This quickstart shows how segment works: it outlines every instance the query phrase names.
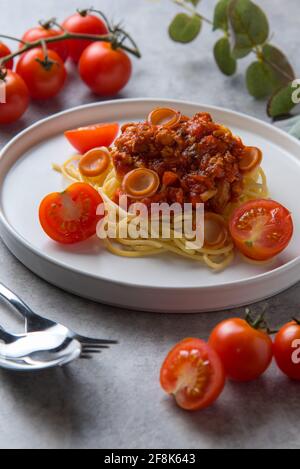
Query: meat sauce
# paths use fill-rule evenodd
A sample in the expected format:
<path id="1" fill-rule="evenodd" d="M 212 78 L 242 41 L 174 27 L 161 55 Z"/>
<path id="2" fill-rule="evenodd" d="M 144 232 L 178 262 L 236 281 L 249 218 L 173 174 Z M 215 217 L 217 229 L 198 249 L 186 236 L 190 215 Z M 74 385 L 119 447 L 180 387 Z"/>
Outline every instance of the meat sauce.
<path id="1" fill-rule="evenodd" d="M 221 214 L 229 202 L 236 200 L 243 190 L 243 176 L 239 168 L 239 161 L 245 148 L 240 138 L 233 136 L 229 130 L 213 121 L 211 115 L 207 113 L 198 113 L 193 118 L 182 117 L 179 123 L 173 128 L 152 125 L 146 122 L 142 123 L 132 123 L 124 125 L 122 129 L 122 135 L 116 140 L 112 154 L 117 175 L 120 180 L 131 170 L 139 168 L 147 168 L 155 171 L 159 176 L 161 183 L 159 191 L 150 199 L 145 199 L 143 203 L 159 202 L 178 203 L 204 203 L 207 209 Z"/>

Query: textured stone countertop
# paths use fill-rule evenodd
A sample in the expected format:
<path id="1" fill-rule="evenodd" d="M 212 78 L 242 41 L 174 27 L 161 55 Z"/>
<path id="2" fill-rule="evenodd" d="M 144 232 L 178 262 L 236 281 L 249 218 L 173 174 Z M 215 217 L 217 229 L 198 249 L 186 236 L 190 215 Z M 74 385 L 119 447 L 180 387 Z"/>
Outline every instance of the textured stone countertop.
<path id="1" fill-rule="evenodd" d="M 229 383 L 222 397 L 214 407 L 201 413 L 188 414 L 180 410 L 161 392 L 158 382 L 159 367 L 166 352 L 177 340 L 196 334 L 206 339 L 213 326 L 231 313 L 225 312 L 184 316 L 161 315 L 127 311 L 89 302 L 61 291 L 38 278 L 16 260 L 0 241 L 0 279 L 17 292 L 37 311 L 51 318 L 56 318 L 82 332 L 116 338 L 121 343 L 94 361 L 80 361 L 63 370 L 56 370 L 34 375 L 14 375 L 0 371 L 0 448 L 7 448 L 194 448 L 300 448 L 299 428 L 300 414 L 299 385 L 289 382 L 273 366 L 263 379 L 249 385 L 241 385 Z M 211 56 L 214 33 L 206 26 L 201 39 L 186 47 L 174 44 L 167 37 L 166 28 L 177 7 L 167 0 L 95 0 L 94 5 L 116 18 L 123 19 L 128 29 L 133 33 L 143 52 L 143 61 L 135 61 L 133 78 L 121 97 L 153 97 L 187 99 L 226 107 L 266 119 L 264 104 L 253 100 L 245 91 L 243 71 L 247 58 L 235 78 L 228 79 L 218 72 Z M 90 0 L 70 0 L 66 2 L 53 0 L 1 0 L 0 32 L 19 35 L 38 20 L 56 16 L 63 18 L 77 8 L 90 6 Z M 300 73 L 299 42 L 299 0 L 290 0 L 283 5 L 282 0 L 256 0 L 269 14 L 275 42 L 287 53 Z M 50 104 L 34 104 L 23 120 L 16 125 L 0 129 L 0 146 L 4 145 L 10 138 L 33 122 L 63 109 L 97 100 L 84 86 L 79 86 L 79 79 L 71 73 L 68 86 L 64 93 Z M 252 308 L 259 313 L 267 303 L 275 327 L 294 314 L 299 314 L 300 302 L 300 284 L 287 291 Z M 213 1 L 203 0 L 203 12 L 211 17 Z M 9 320 L 6 311 L 1 306 L 1 320 Z"/>

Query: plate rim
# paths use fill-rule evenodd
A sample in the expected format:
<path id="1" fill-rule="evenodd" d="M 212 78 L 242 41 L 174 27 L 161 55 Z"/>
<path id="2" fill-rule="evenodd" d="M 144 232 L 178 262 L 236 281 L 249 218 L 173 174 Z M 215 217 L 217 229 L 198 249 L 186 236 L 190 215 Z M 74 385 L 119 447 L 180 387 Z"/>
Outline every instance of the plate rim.
<path id="1" fill-rule="evenodd" d="M 83 109 L 122 104 L 160 102 L 166 104 L 174 104 L 190 106 L 198 106 L 202 108 L 206 108 L 208 112 L 222 112 L 237 118 L 240 117 L 249 120 L 253 123 L 266 128 L 279 135 L 291 143 L 295 144 L 300 148 L 300 142 L 293 136 L 267 122 L 247 114 L 218 106 L 210 105 L 192 101 L 174 99 L 154 98 L 134 98 L 110 100 L 76 106 L 62 111 L 45 118 L 39 120 L 20 132 L 7 143 L 0 151 L 0 162 L 7 151 L 26 135 L 35 130 L 39 127 L 64 115 L 75 113 Z M 0 204 L 0 222 L 9 234 L 33 254 L 56 266 L 67 270 L 76 274 L 82 275 L 86 278 L 90 278 L 124 287 L 133 287 L 137 289 L 158 290 L 165 291 L 169 290 L 194 291 L 204 289 L 208 291 L 215 289 L 217 285 L 181 286 L 160 286 L 130 283 L 123 281 L 112 279 L 108 279 L 103 276 L 94 274 L 89 272 L 84 272 L 79 268 L 73 267 L 62 261 L 57 260 L 35 248 L 21 235 L 16 231 L 6 218 Z M 251 284 L 266 278 L 272 280 L 282 273 L 288 272 L 300 264 L 300 256 L 272 270 L 240 280 L 236 280 L 219 283 L 217 287 L 221 289 L 233 288 L 247 284 Z M 6 173 L 0 185 L 0 190 L 2 189 L 3 183 Z M 300 162 L 300 157 L 292 155 L 296 159 Z"/>

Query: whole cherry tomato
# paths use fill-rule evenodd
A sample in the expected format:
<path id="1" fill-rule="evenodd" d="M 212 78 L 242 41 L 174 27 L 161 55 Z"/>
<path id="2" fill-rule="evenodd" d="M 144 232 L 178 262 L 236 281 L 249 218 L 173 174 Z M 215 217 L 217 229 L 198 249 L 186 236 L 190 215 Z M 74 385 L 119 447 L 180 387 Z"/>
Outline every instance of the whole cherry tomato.
<path id="1" fill-rule="evenodd" d="M 89 13 L 88 11 L 83 11 L 74 14 L 65 20 L 63 24 L 63 28 L 67 31 L 71 33 L 81 34 L 102 35 L 108 34 L 108 30 L 106 24 L 98 17 Z M 68 40 L 69 55 L 75 63 L 78 63 L 83 51 L 93 42 L 88 40 Z"/>
<path id="2" fill-rule="evenodd" d="M 40 206 L 39 213 L 39 217 L 42 228 L 49 237 L 55 241 L 62 244 L 74 244 L 86 240 L 96 234 L 97 223 L 104 217 L 97 215 L 97 208 L 103 201 L 100 195 L 91 185 L 84 183 L 75 183 L 62 193 L 53 193 L 45 197 Z"/>
<path id="3" fill-rule="evenodd" d="M 300 380 L 300 323 L 297 319 L 287 324 L 280 330 L 276 336 L 274 346 L 274 354 L 276 362 L 281 371 L 290 378 L 296 380 Z"/>
<path id="4" fill-rule="evenodd" d="M 0 82 L 0 86 L 5 87 L 4 92 L 6 103 L 0 103 L 0 124 L 9 124 L 14 122 L 18 120 L 24 114 L 27 109 L 29 105 L 30 97 L 28 88 L 26 84 L 22 78 L 16 73 L 8 69 L 5 79 Z"/>
<path id="5" fill-rule="evenodd" d="M 51 28 L 46 25 L 44 26 L 38 26 L 30 29 L 23 35 L 22 40 L 25 42 L 32 43 L 42 39 L 52 38 L 62 35 L 62 32 Z M 47 44 L 48 49 L 56 52 L 64 62 L 67 60 L 69 54 L 68 49 L 68 45 L 66 40 L 56 42 Z M 22 43 L 19 48 L 23 47 Z"/>
<path id="6" fill-rule="evenodd" d="M 11 51 L 4 43 L 0 42 L 0 58 L 2 58 L 11 54 Z M 5 68 L 9 69 L 13 69 L 13 67 L 14 63 L 13 58 L 5 63 Z"/>
<path id="7" fill-rule="evenodd" d="M 260 377 L 269 367 L 271 363 L 273 355 L 273 347 L 272 340 L 266 332 L 255 328 L 245 320 L 237 318 L 222 321 L 213 331 L 209 340 L 209 344 L 218 354 L 222 362 L 228 377 L 236 381 L 245 382 L 254 380 Z"/>
<path id="8" fill-rule="evenodd" d="M 213 404 L 223 391 L 225 384 L 225 375 L 222 363 L 214 350 L 202 340 L 193 338 L 188 338 L 176 345 L 170 352 L 164 362 L 161 369 L 160 380 L 162 387 L 166 393 L 173 395 L 178 405 L 185 410 L 198 410 L 206 408 Z"/>
<path id="9" fill-rule="evenodd" d="M 67 76 L 65 67 L 63 62 L 56 52 L 49 50 L 48 53 L 48 58 L 45 58 L 44 52 L 39 48 L 35 48 L 30 50 L 22 55 L 17 65 L 17 73 L 23 78 L 27 85 L 31 96 L 34 99 L 44 100 L 55 97 L 62 89 L 64 85 Z"/>
<path id="10" fill-rule="evenodd" d="M 132 71 L 132 66 L 131 61 L 126 53 L 120 49 L 114 49 L 110 43 L 100 42 L 95 42 L 86 48 L 80 59 L 79 66 L 79 71 L 82 79 L 90 88 L 95 93 L 102 96 L 113 96 L 123 89 L 130 79 Z"/>

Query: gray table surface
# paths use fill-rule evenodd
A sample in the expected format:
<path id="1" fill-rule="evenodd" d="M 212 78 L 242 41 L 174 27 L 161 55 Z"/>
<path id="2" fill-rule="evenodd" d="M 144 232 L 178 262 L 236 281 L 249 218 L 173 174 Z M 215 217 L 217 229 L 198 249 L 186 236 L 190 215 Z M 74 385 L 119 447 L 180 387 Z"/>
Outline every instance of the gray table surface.
<path id="1" fill-rule="evenodd" d="M 222 397 L 214 407 L 201 413 L 188 414 L 178 409 L 160 390 L 158 379 L 160 365 L 167 351 L 177 341 L 187 336 L 207 337 L 215 324 L 234 312 L 225 312 L 196 315 L 159 315 L 128 311 L 93 303 L 68 294 L 39 279 L 13 257 L 0 242 L 0 280 L 19 293 L 36 311 L 57 319 L 86 334 L 97 334 L 119 340 L 120 344 L 93 361 L 78 362 L 64 370 L 56 370 L 34 375 L 14 375 L 0 371 L 0 448 L 7 448 L 219 448 L 300 448 L 300 440 L 298 428 L 300 415 L 299 386 L 288 381 L 274 367 L 260 380 L 249 385 L 228 384 Z M 167 0 L 95 0 L 93 4 L 116 18 L 122 18 L 137 40 L 143 52 L 143 59 L 134 63 L 134 75 L 121 97 L 156 97 L 185 99 L 227 107 L 266 119 L 264 104 L 253 100 L 245 91 L 243 70 L 247 60 L 242 65 L 235 78 L 227 79 L 218 72 L 210 54 L 215 35 L 206 27 L 201 39 L 189 46 L 176 45 L 169 41 L 166 32 L 167 23 L 178 9 Z M 90 0 L 71 0 L 64 2 L 57 0 L 1 0 L 0 31 L 9 34 L 20 35 L 37 20 L 57 16 L 63 18 L 79 7 L 90 7 Z M 300 69 L 299 47 L 299 0 L 290 0 L 283 5 L 282 0 L 256 0 L 269 14 L 276 43 L 282 47 L 293 60 L 296 68 Z M 33 105 L 24 119 L 17 124 L 0 130 L 0 146 L 4 144 L 18 132 L 37 120 L 64 109 L 96 100 L 71 72 L 68 86 L 62 95 L 51 103 Z M 298 312 L 300 304 L 300 284 L 267 302 L 254 305 L 253 310 L 259 312 L 267 304 L 274 327 L 279 325 Z M 212 13 L 212 2 L 203 0 L 203 10 L 209 17 Z M 1 320 L 10 325 L 9 314 L 1 306 Z M 243 314 L 241 309 L 233 314 Z"/>

